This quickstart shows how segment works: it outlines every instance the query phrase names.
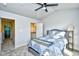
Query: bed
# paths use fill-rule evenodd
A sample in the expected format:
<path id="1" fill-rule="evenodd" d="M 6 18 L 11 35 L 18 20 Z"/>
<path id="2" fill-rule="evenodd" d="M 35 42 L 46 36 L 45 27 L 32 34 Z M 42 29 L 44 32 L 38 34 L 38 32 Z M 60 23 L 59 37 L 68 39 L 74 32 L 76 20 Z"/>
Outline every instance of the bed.
<path id="1" fill-rule="evenodd" d="M 65 48 L 67 43 L 66 34 L 67 31 L 66 30 L 52 29 L 54 30 L 49 30 L 47 31 L 47 35 L 43 37 L 38 37 L 40 38 L 33 39 L 29 42 L 28 47 L 29 48 L 31 49 L 37 53 L 36 55 L 39 54 L 37 55 L 44 56 L 63 56 L 64 55 L 63 52 L 64 48 Z"/>

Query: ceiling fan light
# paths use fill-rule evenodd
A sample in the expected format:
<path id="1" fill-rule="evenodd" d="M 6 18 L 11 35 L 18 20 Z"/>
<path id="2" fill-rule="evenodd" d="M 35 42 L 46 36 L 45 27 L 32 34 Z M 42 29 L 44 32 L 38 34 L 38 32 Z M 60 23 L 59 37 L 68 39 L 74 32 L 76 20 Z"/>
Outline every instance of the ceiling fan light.
<path id="1" fill-rule="evenodd" d="M 44 10 L 47 8 L 45 7 L 41 8 Z"/>

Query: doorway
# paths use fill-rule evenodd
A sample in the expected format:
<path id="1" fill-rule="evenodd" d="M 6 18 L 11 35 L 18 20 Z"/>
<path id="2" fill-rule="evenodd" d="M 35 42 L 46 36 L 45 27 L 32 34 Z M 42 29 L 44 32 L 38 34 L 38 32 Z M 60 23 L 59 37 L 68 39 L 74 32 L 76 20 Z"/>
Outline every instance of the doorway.
<path id="1" fill-rule="evenodd" d="M 12 19 L 1 18 L 1 27 L 2 33 L 2 37 L 1 50 L 3 50 L 4 52 L 4 50 L 8 51 L 9 50 L 13 50 L 15 46 L 15 21 Z"/>
<path id="2" fill-rule="evenodd" d="M 43 31 L 44 31 L 43 27 L 44 27 L 43 23 L 31 23 L 31 39 L 40 38 L 38 37 L 43 37 L 44 35 Z"/>
<path id="3" fill-rule="evenodd" d="M 31 23 L 31 39 L 32 39 L 36 38 L 36 23 Z"/>

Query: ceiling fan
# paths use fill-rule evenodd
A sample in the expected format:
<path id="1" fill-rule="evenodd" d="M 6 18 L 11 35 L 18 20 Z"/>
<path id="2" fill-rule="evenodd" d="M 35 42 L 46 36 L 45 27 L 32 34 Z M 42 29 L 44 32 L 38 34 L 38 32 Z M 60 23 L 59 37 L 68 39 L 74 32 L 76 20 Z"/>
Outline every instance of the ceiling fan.
<path id="1" fill-rule="evenodd" d="M 56 6 L 58 6 L 57 2 L 56 4 L 52 4 L 42 3 L 35 3 L 41 6 L 39 8 L 35 9 L 35 11 L 39 11 L 38 10 L 43 8 L 47 13 L 48 11 L 47 7 Z"/>

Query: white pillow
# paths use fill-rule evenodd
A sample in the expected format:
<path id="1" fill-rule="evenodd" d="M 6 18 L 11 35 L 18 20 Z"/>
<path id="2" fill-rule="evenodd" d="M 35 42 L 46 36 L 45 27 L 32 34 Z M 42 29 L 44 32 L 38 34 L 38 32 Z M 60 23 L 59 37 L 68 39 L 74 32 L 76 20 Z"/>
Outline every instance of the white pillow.
<path id="1" fill-rule="evenodd" d="M 54 35 L 56 35 L 57 31 L 50 31 L 48 35 L 49 35 L 50 38 L 53 38 Z"/>
<path id="2" fill-rule="evenodd" d="M 58 39 L 64 37 L 65 36 L 65 32 L 60 32 L 52 37 L 55 39 Z"/>

